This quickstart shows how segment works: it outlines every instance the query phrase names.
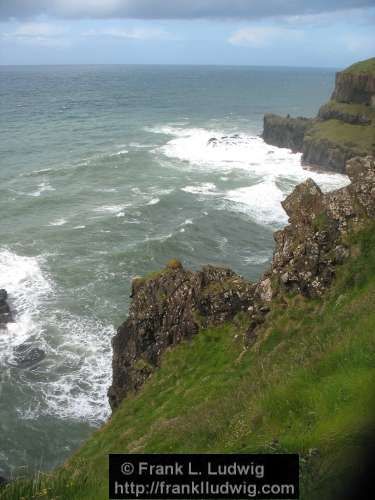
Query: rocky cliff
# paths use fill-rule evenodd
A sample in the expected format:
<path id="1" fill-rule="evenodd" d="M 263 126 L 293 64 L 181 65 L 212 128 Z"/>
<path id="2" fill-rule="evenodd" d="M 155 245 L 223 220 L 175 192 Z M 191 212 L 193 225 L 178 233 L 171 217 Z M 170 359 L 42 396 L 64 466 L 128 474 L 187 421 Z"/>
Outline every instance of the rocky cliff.
<path id="1" fill-rule="evenodd" d="M 302 152 L 302 159 L 304 163 L 317 166 L 344 173 L 346 163 L 350 158 L 375 154 L 375 58 L 356 64 L 337 74 L 335 88 L 330 101 L 321 107 L 316 118 L 311 120 L 300 118 L 282 117 L 275 115 L 265 115 L 264 120 L 263 139 L 270 144 Z"/>
<path id="2" fill-rule="evenodd" d="M 357 63 L 344 70 L 336 75 L 335 89 L 332 96 L 332 99 L 338 102 L 363 104 L 371 106 L 375 106 L 375 58 L 374 58 Z"/>
<path id="3" fill-rule="evenodd" d="M 207 266 L 196 272 L 185 270 L 178 261 L 173 261 L 159 274 L 146 278 L 133 279 L 132 294 L 133 298 L 128 318 L 119 329 L 113 340 L 113 382 L 109 392 L 111 406 L 114 410 L 128 393 L 137 391 L 160 363 L 163 352 L 170 347 L 197 334 L 201 328 L 233 320 L 240 314 L 246 318 L 247 326 L 244 342 L 244 348 L 251 346 L 257 338 L 257 333 L 275 298 L 284 294 L 297 293 L 309 298 L 322 295 L 329 287 L 335 276 L 335 270 L 350 254 L 351 250 L 348 244 L 348 234 L 369 219 L 375 217 L 375 161 L 373 157 L 351 159 L 347 164 L 347 172 L 351 180 L 351 185 L 324 195 L 317 185 L 310 179 L 296 187 L 282 204 L 289 217 L 289 224 L 282 230 L 275 233 L 276 246 L 271 267 L 257 284 L 249 282 L 228 269 Z"/>
<path id="4" fill-rule="evenodd" d="M 265 142 L 275 145 L 275 146 L 288 148 L 294 151 L 300 151 L 303 145 L 303 141 L 306 131 L 313 125 L 313 120 L 303 117 L 293 118 L 289 116 L 285 117 L 281 117 L 277 115 L 269 113 L 264 116 L 263 138 Z"/>
<path id="5" fill-rule="evenodd" d="M 228 269 L 208 266 L 197 272 L 185 270 L 179 262 L 174 260 L 169 263 L 165 269 L 155 276 L 143 279 L 135 278 L 132 284 L 132 303 L 130 307 L 128 318 L 118 330 L 117 334 L 113 339 L 113 381 L 108 393 L 111 407 L 115 409 L 128 392 L 137 390 L 159 364 L 162 353 L 169 347 L 174 345 L 197 334 L 200 328 L 224 322 L 233 318 L 238 312 L 247 310 L 253 300 L 255 286 Z"/>

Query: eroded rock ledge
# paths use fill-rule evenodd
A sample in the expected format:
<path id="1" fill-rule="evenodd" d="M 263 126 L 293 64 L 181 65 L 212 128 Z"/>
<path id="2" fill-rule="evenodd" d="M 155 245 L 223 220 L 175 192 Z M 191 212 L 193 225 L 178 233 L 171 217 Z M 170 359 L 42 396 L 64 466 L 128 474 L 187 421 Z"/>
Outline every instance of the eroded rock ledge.
<path id="1" fill-rule="evenodd" d="M 375 155 L 375 58 L 354 65 L 341 72 L 337 73 L 335 87 L 330 101 L 321 107 L 316 118 L 310 119 L 300 117 L 296 118 L 286 117 L 270 114 L 264 115 L 263 139 L 270 144 L 291 149 L 296 152 L 302 152 L 302 159 L 303 163 L 343 173 L 345 172 L 345 165 L 348 160 L 357 156 Z"/>
<path id="2" fill-rule="evenodd" d="M 109 398 L 112 409 L 116 409 L 124 397 L 130 392 L 136 392 L 159 364 L 163 351 L 185 339 L 189 339 L 202 328 L 231 320 L 240 312 L 247 316 L 248 328 L 244 344 L 251 345 L 256 339 L 258 330 L 270 308 L 270 303 L 276 295 L 287 292 L 300 293 L 307 297 L 321 296 L 331 284 L 335 274 L 335 270 L 350 254 L 351 249 L 346 242 L 348 231 L 363 224 L 370 218 L 375 218 L 375 158 L 353 158 L 347 165 L 347 172 L 351 180 L 351 185 L 324 195 L 318 186 L 310 179 L 296 187 L 282 204 L 289 217 L 289 224 L 282 230 L 275 233 L 276 246 L 271 266 L 258 283 L 251 283 L 228 269 L 208 266 L 197 272 L 185 270 L 178 261 L 173 261 L 157 275 L 147 278 L 134 278 L 132 288 L 133 299 L 127 320 L 120 327 L 113 341 L 113 383 L 109 390 Z"/>

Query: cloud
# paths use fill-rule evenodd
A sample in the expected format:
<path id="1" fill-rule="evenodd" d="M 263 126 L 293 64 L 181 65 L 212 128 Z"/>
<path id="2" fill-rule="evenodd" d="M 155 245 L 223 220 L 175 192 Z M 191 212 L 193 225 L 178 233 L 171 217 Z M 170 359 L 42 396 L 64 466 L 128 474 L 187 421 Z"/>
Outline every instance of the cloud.
<path id="1" fill-rule="evenodd" d="M 240 18 L 255 19 L 268 17 L 294 15 L 303 15 L 337 11 L 347 9 L 374 6 L 374 0 L 259 0 L 31 0 L 1 0 L 0 7 L 0 18 L 5 19 L 16 18 L 28 18 L 45 14 L 58 17 L 79 18 L 127 18 L 150 19 L 182 19 L 205 18 Z"/>
<path id="2" fill-rule="evenodd" d="M 264 47 L 270 45 L 276 41 L 288 39 L 288 40 L 293 39 L 297 40 L 303 37 L 303 32 L 298 30 L 289 30 L 284 28 L 274 27 L 265 27 L 255 26 L 241 29 L 232 34 L 228 40 L 232 45 L 245 46 L 255 48 Z"/>
<path id="3" fill-rule="evenodd" d="M 41 22 L 26 22 L 18 25 L 16 28 L 11 31 L 0 33 L 0 38 L 7 40 L 12 40 L 18 42 L 44 46 L 59 47 L 65 47 L 70 45 L 70 41 L 66 37 L 67 33 L 66 29 L 56 24 Z"/>
<path id="4" fill-rule="evenodd" d="M 162 29 L 154 28 L 133 28 L 129 29 L 115 28 L 109 28 L 107 29 L 92 29 L 88 31 L 82 33 L 81 36 L 86 37 L 104 37 L 120 39 L 150 40 L 151 39 L 172 39 L 171 35 Z"/>
<path id="5" fill-rule="evenodd" d="M 65 33 L 65 29 L 56 25 L 48 23 L 38 22 L 30 22 L 19 25 L 13 32 L 5 34 L 14 38 L 48 38 L 61 36 Z"/>

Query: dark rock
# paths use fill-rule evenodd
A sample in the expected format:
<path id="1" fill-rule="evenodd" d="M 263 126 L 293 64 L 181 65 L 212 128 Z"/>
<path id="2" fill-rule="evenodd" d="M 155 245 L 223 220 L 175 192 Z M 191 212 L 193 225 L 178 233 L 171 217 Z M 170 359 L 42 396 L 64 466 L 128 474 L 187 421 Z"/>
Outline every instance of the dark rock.
<path id="1" fill-rule="evenodd" d="M 13 356 L 11 361 L 7 361 L 9 366 L 16 367 L 21 369 L 30 368 L 34 366 L 44 359 L 46 355 L 44 350 L 34 346 L 29 343 L 25 343 L 16 347 L 13 352 Z"/>
<path id="2" fill-rule="evenodd" d="M 357 73 L 353 73 L 346 71 L 336 73 L 335 88 L 331 98 L 339 102 L 363 104 L 370 105 L 374 105 L 375 89 L 375 75 L 370 73 L 363 72 Z"/>
<path id="3" fill-rule="evenodd" d="M 7 485 L 9 481 L 5 478 L 1 476 L 0 477 L 0 488 L 1 488 Z"/>
<path id="4" fill-rule="evenodd" d="M 313 180 L 309 179 L 295 188 L 282 204 L 289 217 L 289 225 L 274 234 L 276 245 L 271 269 L 267 274 L 273 276 L 281 288 L 291 292 L 298 292 L 309 297 L 320 296 L 330 285 L 335 275 L 335 266 L 342 263 L 349 256 L 349 251 L 345 242 L 345 236 L 350 228 L 371 217 L 375 217 L 375 161 L 373 157 L 351 159 L 347 165 L 347 172 L 352 182 L 349 186 L 329 193 L 323 194 Z"/>
<path id="5" fill-rule="evenodd" d="M 7 323 L 12 321 L 12 315 L 11 310 L 8 303 L 8 294 L 6 290 L 4 289 L 0 289 L 0 328 L 5 326 L 6 324 Z"/>
<path id="6" fill-rule="evenodd" d="M 209 139 L 207 143 L 209 145 L 216 146 L 218 142 L 218 139 L 214 137 L 213 137 Z"/>
<path id="7" fill-rule="evenodd" d="M 288 117 L 283 117 L 273 114 L 266 114 L 264 117 L 264 124 L 262 137 L 265 142 L 279 147 L 288 148 L 294 151 L 301 151 L 304 137 L 306 132 L 313 124 L 313 120 L 301 117 L 295 118 Z"/>
<path id="8" fill-rule="evenodd" d="M 130 392 L 136 392 L 160 363 L 161 357 L 165 350 L 185 339 L 190 339 L 202 328 L 232 320 L 240 311 L 248 321 L 244 339 L 245 347 L 249 348 L 257 342 L 259 330 L 270 310 L 276 295 L 282 304 L 284 292 L 299 293 L 306 297 L 319 297 L 329 288 L 336 273 L 336 266 L 342 264 L 349 255 L 347 232 L 360 226 L 370 218 L 375 218 L 375 159 L 371 157 L 351 159 L 347 165 L 347 172 L 352 183 L 348 186 L 326 194 L 310 179 L 296 187 L 282 204 L 289 217 L 289 224 L 282 230 L 275 233 L 276 246 L 271 266 L 258 283 L 252 284 L 228 269 L 210 266 L 206 266 L 200 271 L 194 272 L 184 269 L 179 261 L 173 259 L 161 273 L 148 279 L 138 277 L 133 280 L 132 287 L 133 300 L 129 310 L 128 318 L 120 327 L 113 341 L 113 382 L 108 394 L 112 409 L 116 409 L 124 397 Z"/>
<path id="9" fill-rule="evenodd" d="M 374 64 L 374 60 L 369 60 L 354 66 L 336 75 L 336 84 L 331 100 L 320 108 L 318 115 L 315 119 L 283 117 L 268 113 L 264 117 L 264 127 L 262 136 L 265 142 L 280 147 L 284 147 L 303 153 L 302 160 L 305 164 L 339 172 L 345 174 L 345 166 L 347 161 L 358 156 L 375 155 L 375 76 L 374 71 L 370 69 Z"/>
<path id="10" fill-rule="evenodd" d="M 252 301 L 255 286 L 228 269 L 208 266 L 197 272 L 187 271 L 179 266 L 169 266 L 157 276 L 133 283 L 133 301 L 130 307 L 128 318 L 119 329 L 113 340 L 113 381 L 108 393 L 111 407 L 115 409 L 128 392 L 137 391 L 159 363 L 162 354 L 168 347 L 176 344 L 183 339 L 189 339 L 198 332 L 200 328 L 213 324 L 218 324 L 232 318 L 240 311 L 246 311 Z"/>
<path id="11" fill-rule="evenodd" d="M 327 168 L 327 169 L 341 173 L 345 173 L 345 165 L 347 161 L 354 157 L 356 153 L 353 148 L 347 145 L 344 145 L 333 142 L 326 138 L 321 139 L 317 139 L 312 136 L 307 135 L 304 140 L 302 160 L 304 164 Z"/>

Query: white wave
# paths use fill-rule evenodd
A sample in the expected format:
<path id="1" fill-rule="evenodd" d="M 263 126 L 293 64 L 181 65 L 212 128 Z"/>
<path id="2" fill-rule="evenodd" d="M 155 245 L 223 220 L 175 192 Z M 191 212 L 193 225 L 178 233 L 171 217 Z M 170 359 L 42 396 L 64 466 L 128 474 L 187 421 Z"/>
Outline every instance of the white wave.
<path id="1" fill-rule="evenodd" d="M 36 191 L 28 193 L 25 193 L 31 196 L 37 197 L 41 196 L 42 193 L 49 191 L 55 191 L 55 188 L 51 186 L 48 182 L 43 182 L 38 185 L 38 189 Z"/>
<path id="2" fill-rule="evenodd" d="M 207 183 L 203 183 L 194 185 L 189 185 L 182 188 L 181 189 L 182 191 L 187 192 L 193 194 L 214 195 L 218 194 L 216 190 L 216 185 L 213 183 L 205 182 Z"/>
<path id="3" fill-rule="evenodd" d="M 160 198 L 153 198 L 146 204 L 149 205 L 155 205 L 159 203 L 160 202 Z"/>
<path id="4" fill-rule="evenodd" d="M 252 264 L 259 265 L 267 263 L 271 259 L 272 255 L 272 252 L 262 252 L 251 255 L 243 257 L 243 261 L 246 263 Z"/>
<path id="5" fill-rule="evenodd" d="M 42 297 L 51 292 L 52 288 L 51 284 L 43 275 L 39 263 L 38 258 L 33 257 L 19 256 L 6 249 L 0 249 L 0 288 L 4 288 L 8 291 L 10 304 L 15 314 L 15 321 L 7 325 L 7 334 L 0 335 L 0 356 L 9 355 L 9 348 L 21 343 L 33 334 L 38 333 L 38 328 L 37 319 L 39 315 L 39 305 Z"/>
<path id="6" fill-rule="evenodd" d="M 246 213 L 255 221 L 261 224 L 280 227 L 286 224 L 288 220 L 287 216 L 280 203 L 285 197 L 283 193 L 276 185 L 274 181 L 270 180 L 265 181 L 248 187 L 244 187 L 228 191 L 224 196 L 225 199 L 235 203 L 230 205 L 233 209 Z"/>
<path id="7" fill-rule="evenodd" d="M 110 154 L 111 157 L 118 156 L 120 156 L 128 154 L 130 152 L 126 149 L 122 149 L 117 152 Z"/>
<path id="8" fill-rule="evenodd" d="M 124 205 L 103 205 L 105 206 L 101 206 L 94 209 L 94 212 L 104 213 L 115 214 L 120 212 L 124 209 Z"/>
<path id="9" fill-rule="evenodd" d="M 98 188 L 100 189 L 96 189 L 95 192 L 108 193 L 118 192 L 116 188 Z"/>
<path id="10" fill-rule="evenodd" d="M 27 406 L 19 409 L 20 416 L 25 419 L 33 419 L 41 415 L 54 415 L 60 418 L 70 418 L 96 424 L 102 422 L 108 417 L 110 412 L 106 393 L 111 379 L 111 354 L 110 340 L 115 332 L 114 328 L 93 319 L 69 314 L 60 311 L 59 316 L 51 317 L 50 321 L 55 328 L 59 330 L 59 345 L 50 348 L 50 356 L 53 357 L 54 369 L 52 373 L 48 366 L 45 369 L 45 375 L 33 381 L 33 391 L 38 393 L 39 404 L 36 408 Z"/>
<path id="11" fill-rule="evenodd" d="M 37 190 L 28 192 L 16 190 L 11 188 L 9 188 L 10 191 L 16 193 L 17 195 L 24 196 L 28 196 L 37 197 L 41 196 L 44 192 L 49 191 L 53 191 L 57 190 L 53 187 L 47 182 L 41 182 L 39 185 L 38 183 Z"/>
<path id="12" fill-rule="evenodd" d="M 66 224 L 67 222 L 67 220 L 63 218 L 61 218 L 50 222 L 48 225 L 51 226 L 61 226 Z"/>
<path id="13" fill-rule="evenodd" d="M 293 153 L 290 149 L 279 148 L 266 144 L 260 137 L 243 133 L 237 134 L 230 134 L 222 130 L 195 128 L 180 128 L 169 126 L 163 126 L 150 129 L 156 133 L 168 134 L 175 137 L 156 150 L 168 157 L 187 161 L 196 166 L 207 167 L 228 172 L 234 168 L 239 168 L 261 177 L 268 175 L 287 177 L 296 182 L 300 182 L 310 177 L 330 189 L 347 184 L 348 180 L 345 175 L 323 172 L 316 172 L 303 168 L 300 153 Z M 227 174 L 220 178 L 227 181 Z"/>
<path id="14" fill-rule="evenodd" d="M 230 190 L 222 193 L 217 191 L 215 184 L 208 182 L 186 186 L 180 189 L 186 192 L 198 195 L 216 195 L 231 203 L 227 206 L 231 209 L 241 210 L 259 223 L 279 227 L 287 223 L 287 217 L 279 203 L 290 193 L 295 186 L 309 178 L 313 178 L 324 192 L 347 185 L 349 181 L 347 176 L 331 172 L 313 171 L 303 167 L 301 163 L 301 154 L 295 153 L 288 149 L 274 147 L 265 143 L 260 137 L 243 133 L 238 134 L 228 133 L 223 130 L 196 128 L 184 128 L 172 126 L 161 126 L 149 129 L 155 133 L 173 136 L 164 146 L 159 147 L 156 151 L 169 158 L 174 158 L 190 163 L 191 167 L 221 173 L 219 178 L 223 181 L 229 181 L 231 172 L 236 168 L 240 171 L 245 187 Z"/>
<path id="15" fill-rule="evenodd" d="M 74 227 L 72 228 L 77 230 L 80 229 L 84 229 L 87 227 L 84 225 L 78 225 Z"/>

